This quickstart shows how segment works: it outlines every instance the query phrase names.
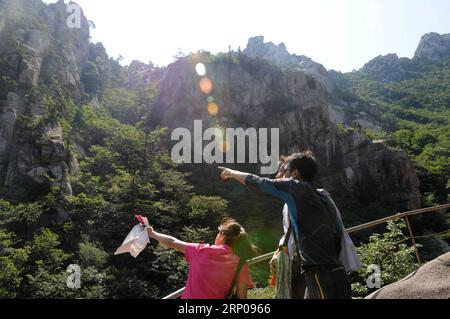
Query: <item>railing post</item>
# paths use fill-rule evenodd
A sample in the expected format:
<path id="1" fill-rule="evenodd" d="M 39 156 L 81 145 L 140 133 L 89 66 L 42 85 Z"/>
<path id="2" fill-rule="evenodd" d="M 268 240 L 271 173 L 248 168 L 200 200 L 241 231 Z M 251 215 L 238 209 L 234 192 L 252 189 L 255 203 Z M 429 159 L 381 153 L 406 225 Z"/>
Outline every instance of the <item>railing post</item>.
<path id="1" fill-rule="evenodd" d="M 421 262 L 418 249 L 416 245 L 415 239 L 413 234 L 411 225 L 408 216 L 405 216 L 405 218 L 409 232 L 410 237 L 414 247 L 416 256 L 419 266 L 421 265 Z"/>

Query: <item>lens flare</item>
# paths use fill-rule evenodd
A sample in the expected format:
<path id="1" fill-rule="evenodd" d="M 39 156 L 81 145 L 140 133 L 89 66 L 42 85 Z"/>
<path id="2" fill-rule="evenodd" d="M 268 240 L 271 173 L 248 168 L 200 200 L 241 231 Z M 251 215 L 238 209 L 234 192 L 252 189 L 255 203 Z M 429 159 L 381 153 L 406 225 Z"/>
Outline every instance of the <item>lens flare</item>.
<path id="1" fill-rule="evenodd" d="M 208 104 L 208 113 L 212 116 L 216 116 L 218 114 L 219 108 L 217 104 L 213 102 Z"/>
<path id="2" fill-rule="evenodd" d="M 211 93 L 213 88 L 212 82 L 207 78 L 204 78 L 200 80 L 199 86 L 202 93 L 207 94 Z"/>
<path id="3" fill-rule="evenodd" d="M 207 99 L 208 104 L 209 103 L 213 103 L 215 100 L 213 96 L 209 96 Z"/>
<path id="4" fill-rule="evenodd" d="M 215 129 L 215 132 L 216 136 L 220 137 L 221 139 L 225 139 L 225 128 L 224 130 L 221 126 L 217 125 Z"/>
<path id="5" fill-rule="evenodd" d="M 199 76 L 204 76 L 206 73 L 206 68 L 204 64 L 202 63 L 197 63 L 195 69 L 196 71 Z"/>
<path id="6" fill-rule="evenodd" d="M 219 149 L 222 153 L 226 153 L 228 152 L 230 148 L 230 143 L 229 145 L 228 141 L 225 140 L 221 143 L 219 143 Z"/>

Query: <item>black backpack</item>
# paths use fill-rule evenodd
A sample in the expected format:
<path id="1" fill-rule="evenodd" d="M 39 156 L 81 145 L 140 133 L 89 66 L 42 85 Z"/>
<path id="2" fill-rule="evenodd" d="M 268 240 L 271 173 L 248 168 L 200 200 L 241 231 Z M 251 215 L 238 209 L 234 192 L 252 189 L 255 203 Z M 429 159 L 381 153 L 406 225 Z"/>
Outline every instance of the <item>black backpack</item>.
<path id="1" fill-rule="evenodd" d="M 341 245 L 341 241 L 343 233 L 343 227 L 344 227 L 340 218 L 339 217 L 337 212 L 329 197 L 325 195 L 320 193 L 319 191 L 315 190 L 316 193 L 324 206 L 325 207 L 329 217 L 333 220 L 335 220 L 336 228 L 335 244 L 337 257 L 338 256 L 339 257 L 342 248 Z"/>

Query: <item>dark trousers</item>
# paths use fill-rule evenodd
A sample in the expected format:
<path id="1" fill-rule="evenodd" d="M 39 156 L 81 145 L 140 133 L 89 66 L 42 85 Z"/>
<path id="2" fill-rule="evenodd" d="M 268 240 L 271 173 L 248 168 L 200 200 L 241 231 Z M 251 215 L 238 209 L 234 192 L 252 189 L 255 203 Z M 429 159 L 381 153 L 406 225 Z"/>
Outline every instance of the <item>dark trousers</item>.
<path id="1" fill-rule="evenodd" d="M 305 299 L 351 299 L 351 287 L 349 279 L 344 267 L 335 265 L 321 265 L 319 266 L 309 266 L 304 268 L 303 274 L 306 286 Z"/>
<path id="2" fill-rule="evenodd" d="M 292 299 L 305 299 L 306 286 L 306 282 L 304 274 L 302 271 L 300 262 L 299 262 L 298 258 L 294 257 L 292 264 L 292 277 L 291 281 L 292 295 Z"/>

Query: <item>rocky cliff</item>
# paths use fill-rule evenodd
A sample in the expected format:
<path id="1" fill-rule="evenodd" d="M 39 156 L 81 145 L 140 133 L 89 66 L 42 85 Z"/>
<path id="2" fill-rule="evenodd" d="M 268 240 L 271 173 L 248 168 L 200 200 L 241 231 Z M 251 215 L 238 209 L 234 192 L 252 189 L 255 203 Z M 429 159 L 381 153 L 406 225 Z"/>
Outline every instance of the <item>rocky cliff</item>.
<path id="1" fill-rule="evenodd" d="M 82 68 L 89 52 L 89 29 L 86 18 L 82 16 L 81 29 L 68 29 L 66 22 L 66 5 L 62 2 L 46 6 L 40 1 L 23 1 L 1 0 L 0 5 L 0 66 L 3 83 L 0 98 L 0 190 L 2 194 L 19 199 L 32 199 L 46 193 L 52 186 L 59 186 L 65 194 L 71 195 L 71 188 L 68 178 L 71 157 L 63 140 L 63 132 L 60 123 L 49 115 L 51 103 L 52 110 L 64 107 L 61 100 L 56 99 L 52 104 L 49 99 L 59 95 L 60 89 L 70 93 L 67 99 L 79 100 L 81 95 L 81 80 Z"/>
<path id="2" fill-rule="evenodd" d="M 271 62 L 277 66 L 286 69 L 286 68 L 301 71 L 313 77 L 322 84 L 322 85 L 328 92 L 332 92 L 335 88 L 333 83 L 327 77 L 327 71 L 324 66 L 303 55 L 299 56 L 294 54 L 289 53 L 284 43 L 276 45 L 271 42 L 265 43 L 263 36 L 256 36 L 248 40 L 247 46 L 243 52 L 246 55 L 250 57 L 263 59 Z"/>
<path id="3" fill-rule="evenodd" d="M 438 63 L 450 57 L 450 34 L 426 33 L 421 39 L 415 52 L 413 59 L 405 58 L 400 58 L 395 54 L 388 54 L 384 56 L 379 56 L 373 59 L 363 66 L 363 68 L 359 71 L 366 73 L 374 79 L 386 82 L 407 80 L 414 77 L 417 71 L 417 67 L 419 63 Z"/>
<path id="4" fill-rule="evenodd" d="M 364 66 L 360 71 L 365 72 L 371 75 L 376 79 L 388 82 L 391 81 L 401 81 L 406 79 L 410 76 L 410 72 L 406 71 L 400 60 L 396 54 L 389 54 L 381 57 L 381 55 L 373 59 L 366 64 Z M 406 61 L 409 59 L 403 59 Z"/>
<path id="5" fill-rule="evenodd" d="M 328 72 L 324 66 L 303 55 L 299 56 L 294 54 L 290 54 L 283 43 L 276 45 L 271 42 L 265 43 L 263 36 L 258 36 L 249 39 L 247 46 L 243 52 L 246 56 L 267 61 L 283 70 L 296 71 L 302 72 L 319 82 L 325 92 L 328 103 L 331 120 L 336 124 L 343 123 L 348 126 L 357 125 L 377 131 L 381 129 L 381 122 L 378 110 L 372 105 L 368 105 L 356 99 L 350 95 L 342 98 L 347 88 L 340 88 L 334 75 L 335 71 Z"/>
<path id="6" fill-rule="evenodd" d="M 422 59 L 429 62 L 438 62 L 442 60 L 450 57 L 450 34 L 440 34 L 432 32 L 423 35 L 416 50 L 414 57 L 416 59 Z"/>
<path id="7" fill-rule="evenodd" d="M 207 56 L 197 55 L 182 59 L 168 67 L 159 86 L 159 98 L 155 108 L 161 125 L 171 128 L 181 127 L 192 128 L 193 119 L 202 119 L 211 126 L 219 124 L 223 127 L 231 127 L 280 128 L 281 143 L 281 152 L 285 154 L 301 150 L 310 149 L 318 156 L 321 168 L 320 184 L 328 189 L 336 196 L 355 196 L 367 201 L 379 200 L 405 208 L 415 208 L 419 206 L 418 180 L 413 166 L 405 151 L 392 151 L 381 141 L 372 141 L 359 129 L 339 132 L 331 114 L 327 91 L 315 77 L 301 70 L 282 69 L 275 65 L 247 56 L 245 52 L 235 60 L 225 56 L 221 58 L 211 58 Z M 206 64 L 207 78 L 213 83 L 211 95 L 214 99 L 219 111 L 217 116 L 210 116 L 207 111 L 207 96 L 199 88 L 200 77 L 195 73 L 195 65 L 200 62 Z M 336 103 L 346 103 L 336 98 Z"/>
<path id="8" fill-rule="evenodd" d="M 248 47 L 241 53 L 213 56 L 206 54 L 195 54 L 171 64 L 164 70 L 136 62 L 129 66 L 127 87 L 134 88 L 158 81 L 158 99 L 153 108 L 151 119 L 155 125 L 192 128 L 193 119 L 203 119 L 206 123 L 228 127 L 280 128 L 281 150 L 284 154 L 309 148 L 317 154 L 321 165 L 320 184 L 326 187 L 337 196 L 355 196 L 365 200 L 375 199 L 403 208 L 416 208 L 419 204 L 418 179 L 406 152 L 392 151 L 380 141 L 372 141 L 362 132 L 361 127 L 379 128 L 376 118 L 376 109 L 353 98 L 342 98 L 323 66 L 304 56 L 291 55 L 282 44 L 277 46 L 264 42 L 261 36 L 249 40 Z M 91 85 L 92 75 L 102 78 L 101 61 L 108 59 L 103 46 L 90 44 L 88 21 L 82 16 L 81 28 L 69 29 L 66 22 L 67 12 L 63 1 L 47 6 L 37 0 L 30 1 L 2 0 L 0 19 L 0 39 L 1 73 L 7 80 L 0 93 L 0 182 L 2 193 L 17 198 L 30 198 L 44 194 L 53 186 L 60 186 L 64 193 L 70 195 L 69 170 L 73 163 L 73 158 L 64 142 L 62 125 L 52 116 L 67 99 L 78 103 L 85 92 L 96 92 Z M 199 90 L 200 77 L 195 73 L 195 65 L 200 62 L 206 64 L 207 76 L 212 84 L 212 91 L 206 95 Z M 207 111 L 207 98 L 210 94 L 218 106 L 218 116 L 210 116 Z M 338 131 L 336 123 L 357 122 L 356 128 Z M 90 67 L 97 72 L 88 72 Z"/>

